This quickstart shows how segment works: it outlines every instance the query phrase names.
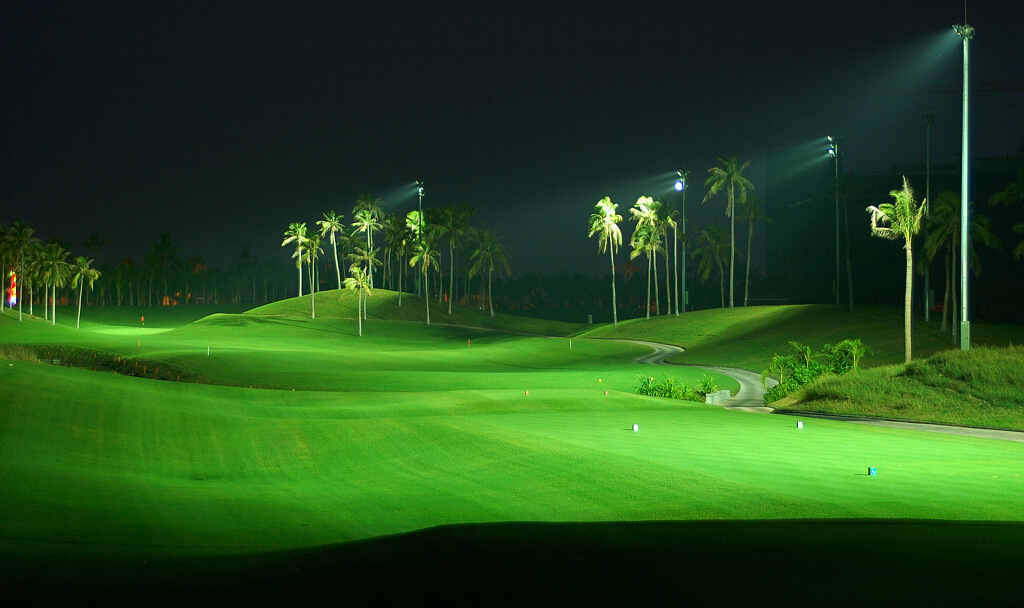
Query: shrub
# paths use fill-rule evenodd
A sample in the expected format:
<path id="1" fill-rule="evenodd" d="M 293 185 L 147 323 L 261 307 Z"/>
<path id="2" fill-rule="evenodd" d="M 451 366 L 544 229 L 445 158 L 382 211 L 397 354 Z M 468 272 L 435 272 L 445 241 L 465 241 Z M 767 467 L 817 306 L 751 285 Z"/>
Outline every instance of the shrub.
<path id="1" fill-rule="evenodd" d="M 839 375 L 851 371 L 857 372 L 860 359 L 871 352 L 859 339 L 846 339 L 834 345 L 825 344 L 820 353 L 813 355 L 810 347 L 794 342 L 788 342 L 795 353 L 787 356 L 774 355 L 770 364 L 761 374 L 762 386 L 770 375 L 777 374 L 780 382 L 766 391 L 764 399 L 765 404 L 770 404 L 786 396 L 801 387 L 824 375 L 831 374 Z M 824 359 L 824 364 L 814 359 L 819 356 Z"/>
<path id="2" fill-rule="evenodd" d="M 638 374 L 639 385 L 635 389 L 637 394 L 674 399 L 696 401 L 702 401 L 704 396 L 698 390 L 695 390 L 667 375 L 660 381 L 655 381 L 654 378 Z"/>

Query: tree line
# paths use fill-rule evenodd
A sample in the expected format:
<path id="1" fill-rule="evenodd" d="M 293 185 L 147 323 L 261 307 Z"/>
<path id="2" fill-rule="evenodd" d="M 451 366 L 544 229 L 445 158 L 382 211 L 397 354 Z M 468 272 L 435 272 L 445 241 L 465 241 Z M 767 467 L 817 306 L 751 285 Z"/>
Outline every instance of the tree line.
<path id="1" fill-rule="evenodd" d="M 475 208 L 468 204 L 452 205 L 411 211 L 404 215 L 387 211 L 384 202 L 369 193 L 359 196 L 353 208 L 351 226 L 345 226 L 343 215 L 330 210 L 314 223 L 292 222 L 285 231 L 281 246 L 291 246 L 297 281 L 297 294 L 302 297 L 304 283 L 308 285 L 311 298 L 311 317 L 315 318 L 315 295 L 327 282 L 319 278 L 322 270 L 333 270 L 335 288 L 356 291 L 360 319 L 366 319 L 365 299 L 377 285 L 399 293 L 398 306 L 402 306 L 402 295 L 408 290 L 422 296 L 426 307 L 426 322 L 430 324 L 430 305 L 433 298 L 440 304 L 447 303 L 447 313 L 451 315 L 453 302 L 477 303 L 488 308 L 490 316 L 494 316 L 493 275 L 512 273 L 508 260 L 510 253 L 498 232 L 473 226 Z M 480 294 L 474 297 L 472 282 L 478 275 L 481 279 Z M 328 255 L 328 264 L 317 263 Z M 486 274 L 486 290 L 482 281 Z"/>

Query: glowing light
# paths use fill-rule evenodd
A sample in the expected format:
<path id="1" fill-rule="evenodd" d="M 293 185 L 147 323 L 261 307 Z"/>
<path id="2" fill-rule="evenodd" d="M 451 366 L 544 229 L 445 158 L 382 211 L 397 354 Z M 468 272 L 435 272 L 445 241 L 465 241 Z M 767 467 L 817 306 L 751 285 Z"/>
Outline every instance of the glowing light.
<path id="1" fill-rule="evenodd" d="M 17 277 L 15 272 L 11 271 L 9 274 L 9 283 L 7 300 L 9 307 L 14 307 L 17 303 Z"/>
<path id="2" fill-rule="evenodd" d="M 677 180 L 675 183 L 675 190 L 680 191 L 682 191 L 685 187 L 685 183 L 681 180 Z"/>

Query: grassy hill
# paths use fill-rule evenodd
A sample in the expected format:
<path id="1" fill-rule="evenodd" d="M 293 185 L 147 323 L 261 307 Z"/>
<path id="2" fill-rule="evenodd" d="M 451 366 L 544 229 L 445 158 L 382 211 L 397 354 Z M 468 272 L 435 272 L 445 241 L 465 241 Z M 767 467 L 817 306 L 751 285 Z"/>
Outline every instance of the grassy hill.
<path id="1" fill-rule="evenodd" d="M 632 338 L 672 344 L 685 348 L 686 352 L 669 360 L 675 363 L 701 365 L 727 365 L 758 372 L 766 367 L 773 354 L 788 354 L 790 340 L 811 346 L 816 352 L 826 343 L 834 344 L 844 339 L 860 339 L 875 353 L 862 361 L 865 368 L 900 363 L 904 360 L 903 313 L 897 308 L 861 307 L 852 312 L 825 305 L 797 305 L 793 306 L 764 306 L 687 312 L 678 317 L 670 316 L 624 321 L 616 327 L 605 325 L 583 332 L 581 336 L 596 338 Z M 913 346 L 915 358 L 922 358 L 952 348 L 948 335 L 938 332 L 939 320 L 933 317 L 930 324 L 915 318 L 913 325 Z M 972 323 L 972 340 L 976 345 L 1005 346 L 1024 343 L 1024 327 Z"/>

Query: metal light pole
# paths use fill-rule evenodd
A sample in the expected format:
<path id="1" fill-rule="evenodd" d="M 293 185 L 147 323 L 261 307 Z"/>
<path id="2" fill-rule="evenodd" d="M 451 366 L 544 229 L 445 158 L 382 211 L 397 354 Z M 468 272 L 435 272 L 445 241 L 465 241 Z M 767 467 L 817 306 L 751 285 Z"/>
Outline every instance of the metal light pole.
<path id="1" fill-rule="evenodd" d="M 683 240 L 682 271 L 682 304 L 683 312 L 686 311 L 686 241 L 686 220 L 685 211 L 686 189 L 686 181 L 689 171 L 677 170 L 678 179 L 675 184 L 676 190 L 680 191 L 682 196 L 681 219 L 680 224 L 682 228 Z M 678 292 L 678 282 L 677 280 L 676 307 L 676 317 L 679 313 L 680 295 Z"/>
<path id="2" fill-rule="evenodd" d="M 830 135 L 828 138 L 830 145 L 828 152 L 830 156 L 834 158 L 835 162 L 835 279 L 834 286 L 836 307 L 840 307 L 840 292 L 839 283 L 840 279 L 839 240 L 839 180 L 838 176 L 839 150 L 840 137 L 834 137 Z"/>
<path id="3" fill-rule="evenodd" d="M 924 115 L 926 127 L 926 193 L 925 198 L 927 202 L 925 212 L 925 216 L 929 215 L 931 203 L 930 188 L 930 132 L 933 125 L 936 113 L 933 111 L 927 111 Z M 932 303 L 930 295 L 930 264 L 925 267 L 924 280 L 924 303 L 925 323 L 929 322 L 930 318 L 930 308 Z M 925 229 L 925 242 L 928 238 L 928 227 L 926 222 L 924 229 Z"/>
<path id="4" fill-rule="evenodd" d="M 954 30 L 963 40 L 963 109 L 962 132 L 962 158 L 960 248 L 961 278 L 960 276 L 961 294 L 960 344 L 961 350 L 968 350 L 970 346 L 970 326 L 968 314 L 968 246 L 969 231 L 968 223 L 970 199 L 969 192 L 969 75 L 969 43 L 975 33 L 974 27 L 966 25 L 953 25 Z"/>

